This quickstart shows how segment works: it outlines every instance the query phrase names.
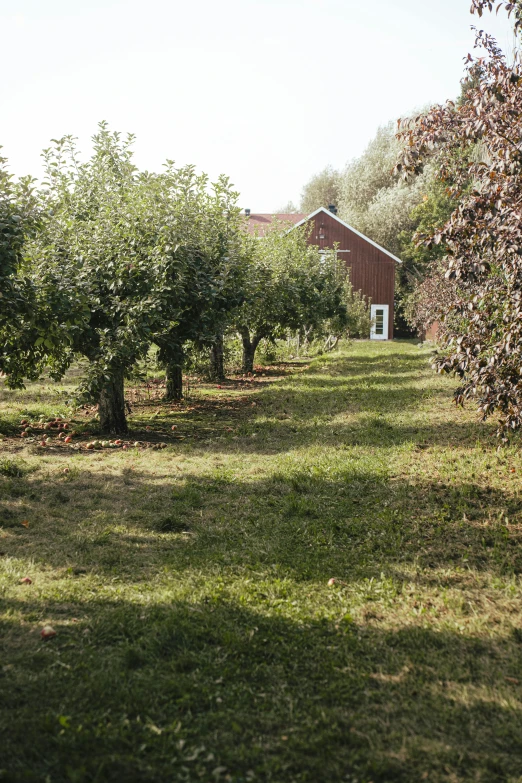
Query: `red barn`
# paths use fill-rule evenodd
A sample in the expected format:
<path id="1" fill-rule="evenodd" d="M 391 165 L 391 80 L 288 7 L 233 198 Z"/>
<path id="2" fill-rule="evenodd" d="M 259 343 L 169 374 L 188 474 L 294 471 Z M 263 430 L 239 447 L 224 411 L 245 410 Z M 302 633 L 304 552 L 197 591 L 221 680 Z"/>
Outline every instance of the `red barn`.
<path id="1" fill-rule="evenodd" d="M 360 290 L 371 302 L 372 327 L 371 339 L 384 340 L 393 338 L 395 274 L 395 265 L 402 262 L 388 251 L 341 220 L 332 209 L 320 208 L 309 215 L 299 214 L 250 214 L 250 210 L 244 210 L 248 220 L 248 230 L 262 237 L 275 219 L 293 226 L 311 224 L 309 242 L 316 245 L 321 249 L 332 248 L 337 242 L 339 256 L 344 259 L 350 271 L 350 278 L 355 290 Z"/>

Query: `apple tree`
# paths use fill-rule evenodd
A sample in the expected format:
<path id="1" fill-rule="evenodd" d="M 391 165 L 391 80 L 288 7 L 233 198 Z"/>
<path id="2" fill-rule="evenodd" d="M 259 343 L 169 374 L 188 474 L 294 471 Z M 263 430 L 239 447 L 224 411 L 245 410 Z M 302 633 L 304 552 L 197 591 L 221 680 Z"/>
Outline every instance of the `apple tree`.
<path id="1" fill-rule="evenodd" d="M 81 388 L 84 394 L 98 403 L 101 429 L 105 433 L 127 432 L 124 397 L 124 379 L 138 360 L 146 354 L 163 313 L 164 305 L 171 295 L 174 267 L 180 276 L 182 264 L 170 242 L 170 233 L 163 231 L 163 217 L 168 208 L 160 202 L 154 177 L 139 173 L 132 160 L 132 136 L 123 138 L 117 133 L 111 133 L 103 122 L 93 139 L 94 147 L 92 157 L 85 163 L 79 162 L 74 139 L 66 136 L 44 152 L 47 178 L 43 195 L 45 206 L 40 228 L 27 250 L 33 280 L 53 288 L 67 317 L 68 328 L 63 330 L 62 339 L 69 352 L 69 360 L 77 353 L 88 359 L 88 368 Z"/>
<path id="2" fill-rule="evenodd" d="M 176 247 L 176 255 L 181 265 L 171 267 L 175 282 L 162 306 L 163 320 L 153 338 L 159 349 L 159 359 L 166 369 L 166 395 L 168 399 L 179 399 L 182 395 L 182 370 L 187 342 L 201 346 L 218 346 L 230 312 L 241 301 L 246 268 L 245 259 L 241 252 L 241 236 L 240 211 L 236 204 L 237 195 L 224 175 L 210 185 L 206 175 L 197 175 L 192 165 L 176 170 L 171 163 L 161 178 L 160 186 L 164 189 L 168 212 L 164 219 L 164 229 L 170 236 L 169 242 Z"/>
<path id="3" fill-rule="evenodd" d="M 26 247 L 39 229 L 42 210 L 32 177 L 24 177 L 15 182 L 7 170 L 7 160 L 0 156 L 0 371 L 6 375 L 6 384 L 12 388 L 23 387 L 25 379 L 35 379 L 46 366 L 50 369 L 52 376 L 59 378 L 67 361 L 67 350 L 61 338 L 64 325 L 60 308 L 60 295 L 53 286 L 31 277 L 26 255 Z"/>
<path id="4" fill-rule="evenodd" d="M 308 244 L 306 227 L 296 227 L 289 231 L 287 227 L 276 225 L 262 238 L 244 235 L 244 253 L 249 259 L 249 272 L 245 287 L 244 298 L 233 319 L 233 323 L 241 338 L 243 347 L 243 372 L 252 372 L 256 349 L 262 339 L 274 340 L 284 335 L 288 329 L 306 330 L 309 335 L 328 319 L 345 312 L 344 291 L 345 270 L 335 253 L 322 254 L 316 246 Z"/>

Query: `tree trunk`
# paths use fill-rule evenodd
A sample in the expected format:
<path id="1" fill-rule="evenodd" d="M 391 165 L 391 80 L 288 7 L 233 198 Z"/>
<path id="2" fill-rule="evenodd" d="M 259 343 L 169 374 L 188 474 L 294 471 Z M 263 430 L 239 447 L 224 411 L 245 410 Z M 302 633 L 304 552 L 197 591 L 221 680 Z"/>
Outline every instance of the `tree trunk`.
<path id="1" fill-rule="evenodd" d="M 124 386 L 123 372 L 118 372 L 102 387 L 99 398 L 99 408 L 100 428 L 102 433 L 107 434 L 127 434 L 128 428 L 125 413 Z"/>
<path id="2" fill-rule="evenodd" d="M 167 365 L 166 372 L 166 394 L 165 396 L 167 400 L 180 401 L 183 397 L 183 390 L 182 367 L 181 363 Z"/>
<path id="3" fill-rule="evenodd" d="M 255 335 L 251 341 L 249 333 L 246 330 L 241 333 L 243 348 L 243 358 L 242 369 L 244 373 L 253 373 L 255 352 L 262 337 Z"/>
<path id="4" fill-rule="evenodd" d="M 210 359 L 210 366 L 212 380 L 225 380 L 224 365 L 224 354 L 223 335 L 218 335 L 211 348 Z"/>
<path id="5" fill-rule="evenodd" d="M 325 352 L 329 352 L 333 351 L 336 347 L 339 341 L 339 337 L 334 335 L 329 335 L 326 341 L 325 342 L 323 349 Z"/>

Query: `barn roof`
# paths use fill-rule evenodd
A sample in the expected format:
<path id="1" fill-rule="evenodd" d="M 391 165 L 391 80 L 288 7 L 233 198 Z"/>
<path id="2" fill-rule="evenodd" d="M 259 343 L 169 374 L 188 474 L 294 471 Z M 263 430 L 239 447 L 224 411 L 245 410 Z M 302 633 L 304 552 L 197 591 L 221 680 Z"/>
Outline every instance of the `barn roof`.
<path id="1" fill-rule="evenodd" d="M 301 222 L 307 217 L 305 213 L 281 213 L 275 214 L 261 213 L 246 215 L 246 223 L 247 229 L 250 234 L 256 234 L 262 238 L 275 220 L 284 223 L 292 227 L 296 224 Z"/>
<path id="2" fill-rule="evenodd" d="M 401 260 L 390 252 L 342 220 L 336 214 L 323 207 L 321 207 L 308 215 L 304 213 L 283 213 L 273 214 L 263 213 L 251 214 L 246 217 L 246 226 L 249 233 L 253 235 L 256 234 L 260 237 L 264 236 L 272 223 L 277 220 L 282 223 L 288 223 L 290 231 L 295 226 L 301 225 L 313 218 L 322 212 L 329 217 L 334 219 L 354 233 L 372 245 L 398 263 L 402 264 Z"/>
<path id="3" fill-rule="evenodd" d="M 398 263 L 402 264 L 402 260 L 397 257 L 387 250 L 342 220 L 335 214 L 329 210 L 323 207 L 321 207 L 309 215 L 305 216 L 300 220 L 295 222 L 293 226 L 298 226 L 303 224 L 310 219 L 313 218 L 321 212 L 336 220 L 351 231 L 387 255 Z"/>

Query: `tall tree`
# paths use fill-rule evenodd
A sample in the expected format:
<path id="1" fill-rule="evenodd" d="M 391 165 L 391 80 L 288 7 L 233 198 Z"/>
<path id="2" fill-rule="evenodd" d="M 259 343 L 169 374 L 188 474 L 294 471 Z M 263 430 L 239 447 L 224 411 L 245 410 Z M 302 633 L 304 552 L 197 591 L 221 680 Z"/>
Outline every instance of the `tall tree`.
<path id="1" fill-rule="evenodd" d="M 470 399 L 476 401 L 484 418 L 500 412 L 499 431 L 505 437 L 507 431 L 519 428 L 522 423 L 522 202 L 522 67 L 518 60 L 510 67 L 494 40 L 481 31 L 477 35 L 476 46 L 485 49 L 485 56 L 474 58 L 468 54 L 469 83 L 473 85 L 465 102 L 436 107 L 402 129 L 405 151 L 398 166 L 399 170 L 416 173 L 433 154 L 438 151 L 438 178 L 453 183 L 452 192 L 462 192 L 470 180 L 472 185 L 442 230 L 432 238 L 434 244 L 444 243 L 448 251 L 444 260 L 445 278 L 452 286 L 446 299 L 440 334 L 443 352 L 435 364 L 440 371 L 453 372 L 462 380 L 455 399 L 460 403 Z M 473 9 L 480 12 L 493 4 L 474 0 Z M 480 156 L 461 153 L 478 147 Z M 515 10 L 515 3 L 500 3 L 510 11 Z"/>
<path id="2" fill-rule="evenodd" d="M 132 158 L 133 137 L 112 133 L 103 122 L 93 140 L 94 152 L 86 163 L 79 162 L 74 139 L 66 136 L 44 152 L 47 176 L 45 199 L 45 219 L 28 249 L 33 279 L 49 283 L 60 295 L 63 309 L 68 311 L 68 328 L 62 331 L 62 340 L 70 349 L 70 357 L 77 352 L 88 358 L 88 369 L 82 385 L 83 392 L 98 403 L 101 429 L 105 433 L 127 432 L 124 402 L 124 379 L 139 358 L 145 355 L 161 316 L 169 285 L 167 270 L 177 263 L 168 233 L 162 230 L 165 207 L 157 197 L 157 189 L 151 185 L 151 178 L 138 172 Z"/>
<path id="3" fill-rule="evenodd" d="M 339 214 L 342 219 L 393 253 L 399 255 L 401 251 L 400 235 L 402 231 L 409 231 L 415 227 L 410 213 L 421 202 L 428 188 L 432 173 L 429 168 L 405 184 L 393 170 L 401 148 L 401 143 L 396 137 L 396 129 L 394 123 L 389 123 L 385 126 L 380 127 L 362 155 L 348 164 L 341 176 Z"/>
<path id="4" fill-rule="evenodd" d="M 335 170 L 332 166 L 328 166 L 320 172 L 312 177 L 304 187 L 301 196 L 300 211 L 308 215 L 321 207 L 327 208 L 331 205 L 337 206 L 339 204 L 340 192 L 340 179 L 339 172 Z"/>

